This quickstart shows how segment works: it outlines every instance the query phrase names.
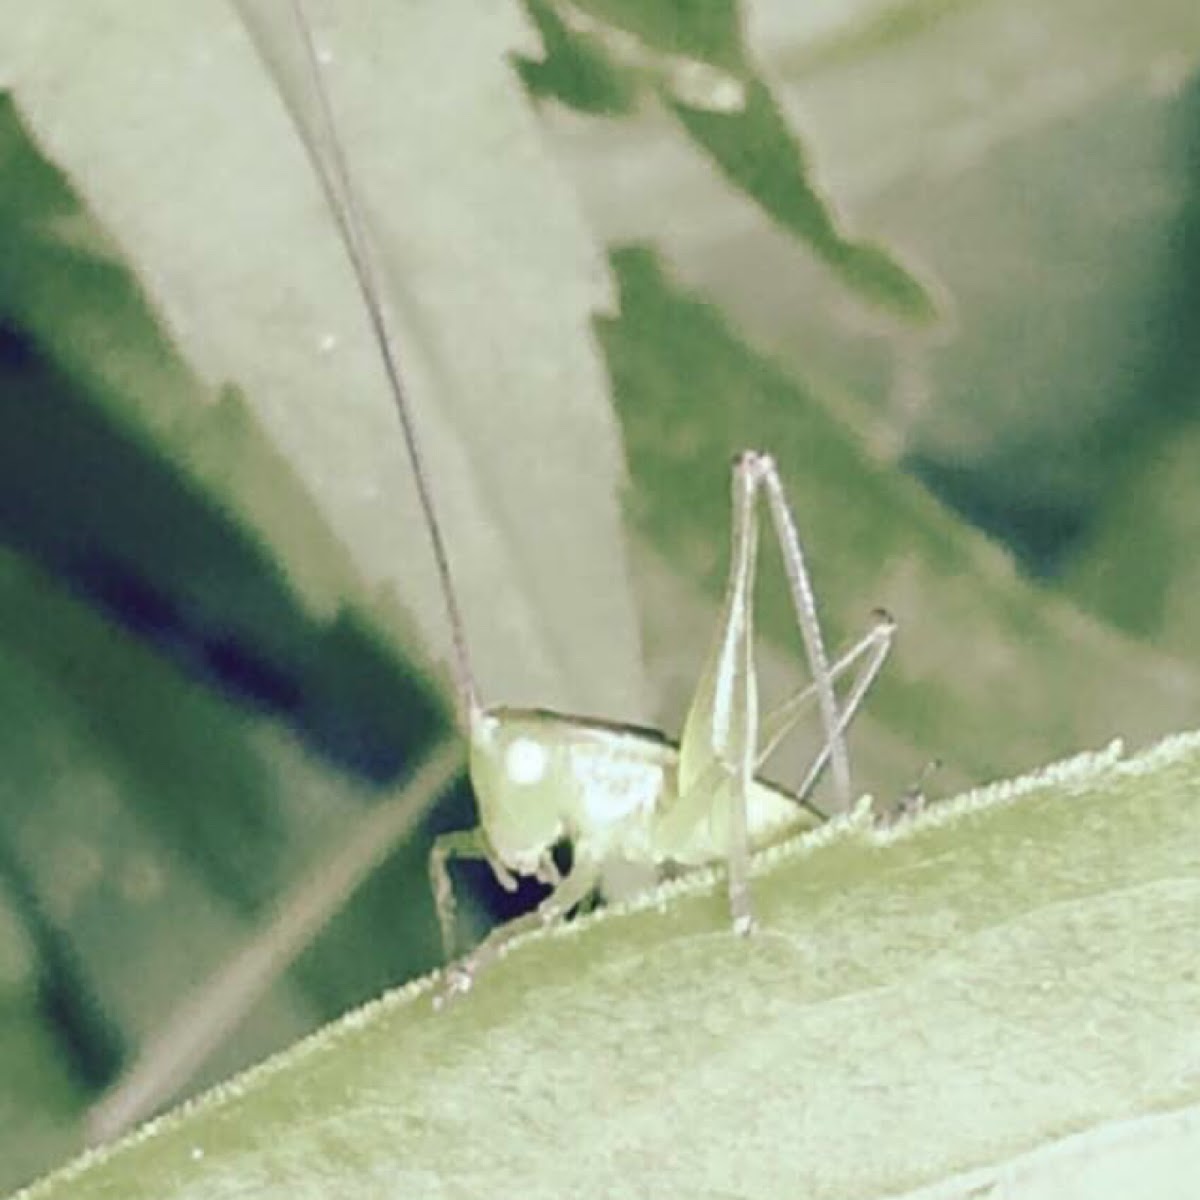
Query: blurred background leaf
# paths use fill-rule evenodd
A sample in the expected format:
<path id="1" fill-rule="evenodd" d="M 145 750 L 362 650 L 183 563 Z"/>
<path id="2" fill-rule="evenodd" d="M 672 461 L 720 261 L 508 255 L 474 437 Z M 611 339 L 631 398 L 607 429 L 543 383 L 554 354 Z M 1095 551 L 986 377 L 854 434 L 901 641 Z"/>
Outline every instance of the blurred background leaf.
<path id="1" fill-rule="evenodd" d="M 821 5 L 532 0 L 479 13 L 461 0 L 424 13 L 364 3 L 314 7 L 336 104 L 372 220 L 431 454 L 486 700 L 544 704 L 676 727 L 712 627 L 725 568 L 729 454 L 752 445 L 776 455 L 796 505 L 833 640 L 851 637 L 880 603 L 902 620 L 901 646 L 852 743 L 858 784 L 895 797 L 936 757 L 939 790 L 1009 774 L 1119 734 L 1138 742 L 1200 718 L 1195 604 L 1200 16 L 1188 0 L 1063 0 L 872 0 Z M 197 990 L 270 931 L 279 904 L 306 895 L 451 732 L 442 670 L 447 633 L 392 416 L 345 261 L 275 84 L 230 11 L 137 3 L 0 0 L 0 174 L 0 504 L 4 746 L 0 827 L 0 1116 L 0 1190 L 77 1147 L 86 1107 L 121 1081 Z M 461 789 L 359 889 L 320 938 L 268 987 L 190 1084 L 216 1079 L 434 961 L 423 853 L 433 830 L 473 820 Z M 774 695 L 802 679 L 774 555 L 764 556 L 764 680 Z M 291 106 L 307 104 L 287 66 L 285 11 L 258 4 Z M 508 910 L 477 880 L 477 923 Z"/>
<path id="2" fill-rule="evenodd" d="M 640 83 L 654 90 L 705 159 L 782 230 L 796 237 L 833 270 L 840 284 L 900 319 L 919 325 L 935 322 L 940 307 L 929 285 L 921 281 L 883 245 L 848 237 L 831 200 L 817 188 L 805 148 L 769 84 L 745 46 L 739 5 L 732 0 L 702 5 L 679 3 L 630 4 L 624 0 L 562 0 L 527 0 L 526 6 L 543 39 L 541 58 L 518 57 L 517 64 L 534 97 L 553 99 L 580 113 L 613 116 L 633 115 Z"/>
<path id="3" fill-rule="evenodd" d="M 214 7 L 169 17 L 154 5 L 96 7 L 8 5 L 3 72 L 14 88 L 4 107 L 4 468 L 0 517 L 13 560 L 6 642 L 24 666 L 10 675 L 13 743 L 0 833 L 22 920 L 37 932 L 33 991 L 44 1030 L 79 1089 L 62 1140 L 79 1145 L 81 1102 L 119 1084 L 192 994 L 253 943 L 286 891 L 322 884 L 335 854 L 449 733 L 435 661 L 446 641 L 422 527 L 412 516 L 395 423 L 337 237 L 274 86 L 233 13 Z M 427 144 L 404 130 L 370 131 L 377 149 L 411 143 L 425 216 L 417 244 L 420 303 L 404 296 L 406 345 L 460 408 L 431 439 L 469 614 L 495 637 L 477 639 L 483 687 L 636 713 L 646 704 L 615 490 L 624 469 L 590 321 L 608 295 L 602 266 L 505 60 L 512 19 L 500 15 L 463 46 L 460 84 L 441 95 L 447 170 L 431 169 Z M 213 1080 L 391 984 L 435 965 L 424 854 L 436 828 L 472 821 L 462 794 L 413 842 L 398 849 L 192 1081 Z M 357 78 L 377 109 L 428 129 L 430 82 L 371 58 Z M 489 257 L 501 275 L 491 293 L 462 267 Z M 434 69 L 402 28 L 380 42 Z M 0 1154 L 8 1186 L 40 1164 Z M 23 773 L 23 757 L 44 744 L 30 729 L 61 745 Z M 467 132 L 510 155 L 463 154 Z M 586 544 L 578 570 L 560 569 L 568 548 Z M 526 453 L 496 456 L 505 428 Z M 368 21 L 348 30 L 369 45 L 377 32 Z M 365 931 L 391 945 L 379 954 L 361 945 Z M 527 513 L 558 512 L 557 534 Z M 425 36 L 457 28 L 449 12 Z M 93 789 L 80 789 L 77 771 L 98 775 Z"/>
<path id="4" fill-rule="evenodd" d="M 768 444 L 781 463 L 797 511 L 829 628 L 840 642 L 867 628 L 872 606 L 883 605 L 901 621 L 896 651 L 853 738 L 860 781 L 887 794 L 902 791 L 930 758 L 942 761 L 944 786 L 994 778 L 1054 753 L 1056 747 L 1097 745 L 1119 734 L 1140 742 L 1200 711 L 1200 679 L 1190 666 L 1128 640 L 1015 574 L 1005 556 L 931 500 L 917 483 L 865 453 L 865 437 L 839 417 L 838 393 L 807 387 L 742 342 L 718 311 L 671 283 L 645 249 L 616 251 L 612 262 L 621 287 L 621 318 L 600 322 L 635 482 L 631 506 L 634 523 L 660 564 L 701 586 L 708 601 L 700 626 L 711 629 L 724 578 L 724 544 L 711 534 L 727 521 L 726 462 L 740 445 Z M 677 597 L 669 592 L 643 604 L 661 675 L 680 716 L 692 685 L 698 629 L 681 637 Z M 794 620 L 785 590 L 777 586 L 759 589 L 764 628 L 775 647 L 795 646 Z M 781 672 L 773 687 L 780 694 L 795 681 Z"/>

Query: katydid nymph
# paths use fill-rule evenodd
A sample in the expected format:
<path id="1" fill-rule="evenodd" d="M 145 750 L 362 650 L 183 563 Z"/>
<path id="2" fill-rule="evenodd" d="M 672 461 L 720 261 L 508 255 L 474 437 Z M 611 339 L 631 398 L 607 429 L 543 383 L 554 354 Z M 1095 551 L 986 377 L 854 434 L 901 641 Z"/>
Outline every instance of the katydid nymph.
<path id="1" fill-rule="evenodd" d="M 553 889 L 535 911 L 498 928 L 464 958 L 447 967 L 441 998 L 467 991 L 481 970 L 520 932 L 565 917 L 595 892 L 605 863 L 617 859 L 663 869 L 726 863 L 732 928 L 743 935 L 754 927 L 748 883 L 751 851 L 827 816 L 809 798 L 825 769 L 831 770 L 834 811 L 847 811 L 853 797 L 844 735 L 892 646 L 895 623 L 881 612 L 861 639 L 832 663 L 827 657 L 799 534 L 774 461 L 766 454 L 746 451 L 733 462 L 732 562 L 714 643 L 698 681 L 677 745 L 654 730 L 539 710 L 486 706 L 479 699 L 448 549 L 434 501 L 435 482 L 424 465 L 415 415 L 410 407 L 364 218 L 341 145 L 315 39 L 301 1 L 290 0 L 315 106 L 307 117 L 294 113 L 354 268 L 395 405 L 428 531 L 451 634 L 459 720 L 467 742 L 469 774 L 478 806 L 479 826 L 438 838 L 431 854 L 430 873 L 447 961 L 455 955 L 455 910 L 447 861 L 455 857 L 486 861 L 502 887 L 513 889 L 518 877 L 535 877 Z M 760 719 L 754 655 L 753 607 L 760 515 L 764 508 L 778 541 L 812 684 Z M 815 701 L 824 742 L 795 793 L 760 779 L 762 764 Z M 571 846 L 571 866 L 563 876 L 553 853 L 564 842 Z"/>

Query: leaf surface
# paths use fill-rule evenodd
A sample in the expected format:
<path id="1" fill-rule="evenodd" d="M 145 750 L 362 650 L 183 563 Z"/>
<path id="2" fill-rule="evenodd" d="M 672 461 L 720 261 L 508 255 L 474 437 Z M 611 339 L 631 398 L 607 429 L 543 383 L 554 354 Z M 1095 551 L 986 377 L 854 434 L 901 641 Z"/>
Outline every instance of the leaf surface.
<path id="1" fill-rule="evenodd" d="M 610 294 L 604 267 L 567 186 L 541 148 L 539 131 L 503 51 L 522 31 L 503 5 L 480 21 L 470 5 L 441 5 L 434 16 L 407 7 L 313 4 L 312 16 L 332 60 L 327 68 L 343 133 L 385 265 L 405 360 L 487 699 L 648 715 L 616 500 L 625 475 L 615 426 L 587 322 Z M 57 326 L 52 294 L 27 272 L 26 320 L 66 367 L 104 383 L 128 417 L 162 431 L 164 408 L 213 399 L 218 386 L 234 383 L 349 555 L 359 579 L 350 596 L 360 607 L 378 609 L 383 588 L 400 593 L 429 647 L 448 646 L 446 624 L 383 376 L 345 255 L 274 84 L 233 15 L 217 4 L 168 11 L 150 2 L 0 4 L 7 32 L 0 64 L 24 120 L 74 184 L 141 281 L 201 384 L 183 401 L 150 377 L 122 370 L 122 347 L 79 337 L 79 319 Z M 343 574 L 333 595 L 327 579 L 310 596 L 326 613 L 347 599 Z M 274 23 L 285 10 L 268 0 L 259 6 Z M 290 546 L 304 580 L 303 547 Z"/>
<path id="2" fill-rule="evenodd" d="M 880 833 L 859 816 L 769 852 L 758 861 L 754 889 L 763 931 L 747 941 L 730 934 L 723 888 L 710 876 L 683 880 L 628 908 L 524 940 L 448 1012 L 433 1011 L 428 980 L 391 995 L 118 1147 L 87 1158 L 28 1193 L 29 1198 L 196 1197 L 368 1194 L 491 1196 L 504 1180 L 519 1179 L 530 1196 L 557 1196 L 584 1180 L 594 1194 L 781 1196 L 801 1186 L 809 1198 L 883 1197 L 938 1184 L 937 1194 L 1010 1194 L 1013 1179 L 1045 1189 L 1076 1135 L 1105 1167 L 1089 1197 L 1122 1197 L 1129 1160 L 1166 1140 L 1186 1162 L 1196 1162 L 1200 1087 L 1195 931 L 1200 920 L 1200 737 L 1177 737 L 1130 762 L 1115 747 L 929 810 L 914 823 Z"/>

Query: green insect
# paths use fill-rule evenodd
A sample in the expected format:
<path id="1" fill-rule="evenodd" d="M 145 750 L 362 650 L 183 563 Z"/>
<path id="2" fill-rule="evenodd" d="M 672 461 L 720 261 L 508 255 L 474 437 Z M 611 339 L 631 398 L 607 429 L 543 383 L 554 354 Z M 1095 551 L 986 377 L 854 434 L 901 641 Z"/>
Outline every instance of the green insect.
<path id="1" fill-rule="evenodd" d="M 844 734 L 890 650 L 896 624 L 881 612 L 861 639 L 831 665 L 825 649 L 798 531 L 773 459 L 763 453 L 745 452 L 733 464 L 732 556 L 728 582 L 715 640 L 694 693 L 678 745 L 653 730 L 539 710 L 484 706 L 478 697 L 453 577 L 413 416 L 404 388 L 360 209 L 340 144 L 316 46 L 301 0 L 290 0 L 318 107 L 307 128 L 299 122 L 352 261 L 393 394 L 429 533 L 453 638 L 456 687 L 480 821 L 476 828 L 439 837 L 430 856 L 430 873 L 447 960 L 454 959 L 455 909 L 448 865 L 450 858 L 483 859 L 504 888 L 514 889 L 519 877 L 535 877 L 553 888 L 536 910 L 495 930 L 464 958 L 447 966 L 442 999 L 464 992 L 515 935 L 566 916 L 595 892 L 603 865 L 614 859 L 662 868 L 726 863 L 732 927 L 742 935 L 754 928 L 747 869 L 751 850 L 827 816 L 809 798 L 826 767 L 832 770 L 836 811 L 848 810 L 852 796 Z M 760 716 L 753 652 L 753 605 L 760 512 L 765 505 L 780 548 L 813 683 L 773 711 Z M 794 794 L 758 778 L 760 767 L 815 700 L 825 743 Z M 573 857 L 568 874 L 560 875 L 552 851 L 569 841 Z M 848 679 L 840 700 L 835 688 Z"/>
<path id="2" fill-rule="evenodd" d="M 851 796 L 843 739 L 845 728 L 884 663 L 896 624 L 882 612 L 862 639 L 831 666 L 827 666 L 795 529 L 773 462 L 764 455 L 748 451 L 734 462 L 734 543 L 732 567 L 716 638 L 696 689 L 678 746 L 653 730 L 538 710 L 479 706 L 471 689 L 465 693 L 469 743 L 469 772 L 479 808 L 480 826 L 437 839 L 429 866 L 448 959 L 454 950 L 454 904 L 446 862 L 451 856 L 483 859 L 504 887 L 515 888 L 517 875 L 536 877 L 554 888 L 537 910 L 500 928 L 448 972 L 448 991 L 466 991 L 476 975 L 516 934 L 563 917 L 591 895 L 608 860 L 686 867 L 726 862 L 733 931 L 749 934 L 754 923 L 747 880 L 749 851 L 825 816 L 808 798 L 824 768 L 833 762 L 839 809 L 848 809 Z M 817 682 L 760 719 L 752 646 L 752 599 L 757 531 L 756 494 L 764 489 L 789 563 L 800 624 Z M 793 727 L 814 696 L 825 720 L 826 743 L 795 794 L 758 779 L 756 771 Z M 572 846 L 572 869 L 560 878 L 551 851 L 565 838 Z M 834 708 L 834 681 L 854 672 L 843 710 Z"/>

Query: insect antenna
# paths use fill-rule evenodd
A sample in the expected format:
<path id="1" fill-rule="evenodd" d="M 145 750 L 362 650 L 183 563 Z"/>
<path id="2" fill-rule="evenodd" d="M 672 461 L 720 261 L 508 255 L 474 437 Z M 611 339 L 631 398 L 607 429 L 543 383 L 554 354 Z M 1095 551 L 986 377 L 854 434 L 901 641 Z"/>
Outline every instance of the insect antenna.
<path id="1" fill-rule="evenodd" d="M 401 376 L 399 348 L 385 310 L 384 295 L 369 242 L 368 227 L 341 140 L 314 32 L 302 0 L 288 0 L 302 44 L 302 55 L 316 104 L 312 115 L 318 127 L 310 129 L 296 103 L 289 106 L 345 245 L 383 365 L 414 477 L 420 505 L 426 522 L 452 638 L 453 668 L 460 720 L 467 727 L 479 704 L 464 624 L 445 540 L 443 535 L 409 397 Z"/>

